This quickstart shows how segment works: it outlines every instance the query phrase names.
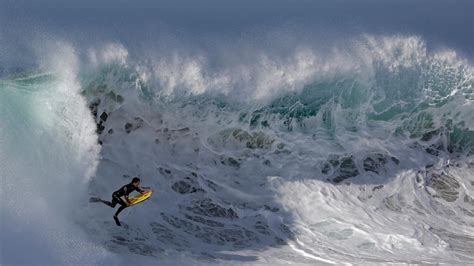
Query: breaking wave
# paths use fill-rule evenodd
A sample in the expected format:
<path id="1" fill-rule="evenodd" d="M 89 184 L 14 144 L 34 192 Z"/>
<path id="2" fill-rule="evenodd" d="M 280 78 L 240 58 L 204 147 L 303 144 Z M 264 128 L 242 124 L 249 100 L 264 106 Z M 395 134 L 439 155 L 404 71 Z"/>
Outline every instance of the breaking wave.
<path id="1" fill-rule="evenodd" d="M 471 64 L 451 50 L 429 51 L 424 41 L 417 36 L 381 36 L 363 35 L 346 44 L 335 44 L 328 53 L 309 46 L 296 47 L 291 53 L 279 54 L 262 51 L 235 51 L 217 60 L 204 54 L 185 54 L 177 52 L 149 56 L 145 61 L 133 57 L 124 45 L 112 43 L 78 52 L 69 45 L 61 44 L 38 71 L 1 80 L 0 153 L 4 178 L 2 212 L 7 213 L 7 222 L 2 225 L 2 240 L 14 221 L 35 220 L 36 234 L 67 251 L 70 247 L 62 230 L 54 236 L 44 236 L 41 230 L 50 228 L 44 217 L 27 207 L 33 202 L 42 205 L 35 209 L 59 219 L 60 224 L 74 229 L 80 246 L 97 250 L 90 258 L 124 258 L 123 254 L 138 254 L 146 258 L 189 260 L 195 263 L 235 261 L 259 263 L 341 263 L 348 262 L 459 263 L 471 261 L 474 243 L 474 157 L 474 72 Z M 136 174 L 157 191 L 149 201 L 124 212 L 125 228 L 117 228 L 111 222 L 112 210 L 85 202 L 86 194 L 105 197 Z M 81 215 L 68 213 L 77 205 Z M 63 261 L 70 261 L 71 256 L 62 254 Z M 51 260 L 57 262 L 57 256 L 52 252 Z"/>

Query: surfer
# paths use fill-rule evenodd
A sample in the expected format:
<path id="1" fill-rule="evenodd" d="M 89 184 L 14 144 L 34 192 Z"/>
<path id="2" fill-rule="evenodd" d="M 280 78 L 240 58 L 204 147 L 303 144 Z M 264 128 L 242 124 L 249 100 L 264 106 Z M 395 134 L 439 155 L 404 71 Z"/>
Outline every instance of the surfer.
<path id="1" fill-rule="evenodd" d="M 137 191 L 143 195 L 146 191 L 139 187 L 140 181 L 139 177 L 134 177 L 130 183 L 123 186 L 112 194 L 112 200 L 111 202 L 103 200 L 99 198 L 91 198 L 90 201 L 93 202 L 101 202 L 113 208 L 118 204 L 121 205 L 113 217 L 114 220 L 118 226 L 121 226 L 118 216 L 119 213 L 132 204 L 127 196 L 132 192 Z M 145 187 L 142 188 L 146 189 Z"/>

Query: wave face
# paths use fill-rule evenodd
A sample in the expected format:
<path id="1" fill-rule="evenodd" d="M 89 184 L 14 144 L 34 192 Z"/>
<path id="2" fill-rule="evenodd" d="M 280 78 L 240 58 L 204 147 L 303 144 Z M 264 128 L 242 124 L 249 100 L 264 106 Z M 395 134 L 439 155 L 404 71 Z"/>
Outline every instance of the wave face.
<path id="1" fill-rule="evenodd" d="M 37 252 L 39 259 L 46 262 L 72 262 L 97 261 L 125 263 L 132 253 L 145 263 L 183 261 L 194 264 L 219 263 L 379 263 L 465 263 L 473 261 L 474 227 L 474 72 L 470 63 L 451 50 L 429 51 L 420 37 L 362 35 L 343 45 L 335 45 L 328 51 L 299 46 L 289 53 L 253 52 L 244 58 L 245 51 L 236 51 L 219 64 L 204 54 L 165 53 L 140 61 L 123 45 L 115 43 L 89 48 L 80 60 L 69 44 L 59 44 L 60 50 L 38 72 L 5 79 L 1 82 L 0 139 L 2 169 L 7 169 L 2 180 L 6 221 L 2 226 L 2 239 L 9 238 L 14 224 L 20 222 L 22 228 L 30 228 L 34 237 L 15 231 L 11 234 L 26 238 L 17 246 L 47 241 L 48 245 Z M 156 189 L 153 198 L 120 214 L 125 226 L 116 227 L 111 218 L 114 212 L 106 206 L 85 203 L 87 196 L 106 197 L 134 176 L 141 176 L 143 185 Z M 72 252 L 71 245 L 88 255 Z M 59 228 L 56 234 L 44 234 L 53 228 Z"/>
<path id="2" fill-rule="evenodd" d="M 2 200 L 2 220 L 1 227 L 2 251 L 1 262 L 7 264 L 26 264 L 41 262 L 48 264 L 87 263 L 95 263 L 104 259 L 107 253 L 105 249 L 89 241 L 86 235 L 74 225 L 77 214 L 77 204 L 84 200 L 88 183 L 98 164 L 100 148 L 97 143 L 94 124 L 84 98 L 80 94 L 80 85 L 74 78 L 72 67 L 75 63 L 70 47 L 64 47 L 56 55 L 61 57 L 62 63 L 51 69 L 57 74 L 31 74 L 0 81 L 0 148 Z"/>

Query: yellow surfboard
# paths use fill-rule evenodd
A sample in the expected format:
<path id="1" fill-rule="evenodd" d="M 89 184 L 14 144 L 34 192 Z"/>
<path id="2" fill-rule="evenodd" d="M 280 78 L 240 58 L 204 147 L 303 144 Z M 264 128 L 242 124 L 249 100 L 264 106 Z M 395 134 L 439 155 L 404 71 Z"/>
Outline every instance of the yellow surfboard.
<path id="1" fill-rule="evenodd" d="M 129 201 L 131 202 L 131 205 L 135 205 L 146 200 L 151 197 L 151 196 L 153 192 L 154 191 L 151 190 L 147 191 L 143 194 L 140 193 L 129 197 Z"/>

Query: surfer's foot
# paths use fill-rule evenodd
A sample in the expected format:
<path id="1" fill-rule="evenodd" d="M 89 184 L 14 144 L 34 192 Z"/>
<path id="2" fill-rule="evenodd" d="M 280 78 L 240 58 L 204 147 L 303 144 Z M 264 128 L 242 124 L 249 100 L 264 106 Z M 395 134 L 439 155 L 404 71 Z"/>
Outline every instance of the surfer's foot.
<path id="1" fill-rule="evenodd" d="M 114 215 L 113 218 L 115 222 L 117 225 L 117 226 L 121 226 L 121 224 L 117 216 Z"/>
<path id="2" fill-rule="evenodd" d="M 91 197 L 89 200 L 89 202 L 97 202 L 101 201 L 100 198 L 95 197 Z"/>

